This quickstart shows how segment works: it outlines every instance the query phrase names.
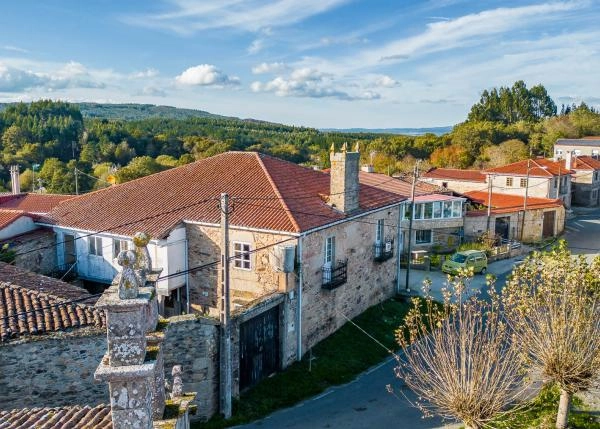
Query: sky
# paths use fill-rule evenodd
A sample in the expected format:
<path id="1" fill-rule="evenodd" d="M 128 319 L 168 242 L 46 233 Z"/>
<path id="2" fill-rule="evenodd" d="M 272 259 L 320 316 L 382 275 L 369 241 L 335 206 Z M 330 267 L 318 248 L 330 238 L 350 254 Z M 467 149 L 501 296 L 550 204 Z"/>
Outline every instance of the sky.
<path id="1" fill-rule="evenodd" d="M 118 103 L 145 103 L 200 109 L 219 114 L 318 128 L 378 128 L 447 126 L 462 122 L 484 89 L 510 85 L 522 79 L 530 87 L 541 82 L 558 105 L 583 102 L 600 107 L 600 0 L 539 1 L 445 0 L 275 0 L 270 2 L 258 0 L 49 0 L 3 1 L 0 17 L 0 102 L 27 101 L 43 98 Z"/>

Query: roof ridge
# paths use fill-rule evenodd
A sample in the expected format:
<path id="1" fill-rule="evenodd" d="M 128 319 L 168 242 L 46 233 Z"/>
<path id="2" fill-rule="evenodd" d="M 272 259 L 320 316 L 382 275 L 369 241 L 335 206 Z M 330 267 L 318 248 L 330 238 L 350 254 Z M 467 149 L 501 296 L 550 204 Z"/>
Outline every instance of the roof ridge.
<path id="1" fill-rule="evenodd" d="M 257 152 L 253 152 L 260 166 L 264 172 L 270 184 L 278 198 L 288 218 L 294 227 L 296 232 L 300 232 L 301 229 L 296 220 L 292 215 L 289 207 L 285 201 L 273 179 L 261 158 L 261 154 Z"/>

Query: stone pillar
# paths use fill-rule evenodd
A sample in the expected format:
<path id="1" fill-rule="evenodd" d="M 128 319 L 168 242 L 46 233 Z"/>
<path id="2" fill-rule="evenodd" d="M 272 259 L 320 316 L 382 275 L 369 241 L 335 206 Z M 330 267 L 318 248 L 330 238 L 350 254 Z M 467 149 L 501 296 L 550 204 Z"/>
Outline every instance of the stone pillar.
<path id="1" fill-rule="evenodd" d="M 146 276 L 152 272 L 152 264 L 149 252 L 147 246 L 150 240 L 150 236 L 143 232 L 136 232 L 133 237 L 133 242 L 135 246 L 136 261 L 134 267 L 142 285 L 146 285 Z"/>
<path id="2" fill-rule="evenodd" d="M 153 388 L 157 361 L 151 358 L 147 359 L 147 319 L 148 309 L 154 293 L 145 289 L 133 296 L 132 291 L 140 289 L 138 276 L 130 276 L 135 257 L 131 251 L 119 253 L 118 261 L 124 267 L 118 285 L 114 285 L 105 292 L 96 305 L 106 313 L 108 351 L 96 371 L 95 379 L 109 383 L 111 411 L 114 429 L 128 429 L 132 428 L 147 429 L 152 428 L 153 416 Z M 123 290 L 129 291 L 124 295 Z"/>

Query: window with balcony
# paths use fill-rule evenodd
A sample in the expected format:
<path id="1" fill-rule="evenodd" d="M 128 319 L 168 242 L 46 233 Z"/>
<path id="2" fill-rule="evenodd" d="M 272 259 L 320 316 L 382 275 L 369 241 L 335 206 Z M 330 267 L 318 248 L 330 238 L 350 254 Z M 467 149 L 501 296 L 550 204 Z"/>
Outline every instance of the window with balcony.
<path id="1" fill-rule="evenodd" d="M 376 242 L 374 246 L 374 262 L 383 262 L 392 258 L 394 253 L 394 240 L 390 238 L 380 242 Z"/>

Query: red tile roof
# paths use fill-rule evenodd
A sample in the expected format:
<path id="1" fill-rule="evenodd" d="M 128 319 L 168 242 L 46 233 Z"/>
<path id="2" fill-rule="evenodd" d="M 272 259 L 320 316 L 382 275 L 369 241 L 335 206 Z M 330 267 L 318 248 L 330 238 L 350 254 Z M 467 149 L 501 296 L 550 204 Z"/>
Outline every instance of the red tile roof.
<path id="1" fill-rule="evenodd" d="M 582 156 L 572 157 L 572 164 L 571 168 L 574 170 L 600 170 L 600 160 L 597 159 L 590 156 L 584 156 L 586 155 Z M 563 167 L 566 165 L 566 160 L 561 160 Z"/>
<path id="2" fill-rule="evenodd" d="M 518 212 L 524 208 L 524 196 L 496 193 L 492 193 L 491 204 L 493 214 Z M 532 197 L 528 197 L 526 208 L 532 210 L 537 209 L 561 207 L 563 202 L 560 200 Z M 487 207 L 488 201 L 488 192 L 482 191 L 473 191 L 462 194 L 476 203 Z M 468 211 L 467 215 L 474 216 L 485 214 L 487 211 L 476 210 Z"/>
<path id="3" fill-rule="evenodd" d="M 59 280 L 33 273 L 6 263 L 0 263 L 0 341 L 4 342 L 21 335 L 32 334 L 39 334 L 71 328 L 91 325 L 101 327 L 105 325 L 105 317 L 103 312 L 92 307 L 96 300 L 86 290 Z M 78 300 L 71 304 L 72 300 Z"/>
<path id="4" fill-rule="evenodd" d="M 0 411 L 0 429 L 92 429 L 112 429 L 111 411 L 111 407 L 103 404 L 94 407 L 86 406 L 70 406 L 51 408 L 28 408 L 9 411 Z"/>
<path id="5" fill-rule="evenodd" d="M 50 212 L 53 208 L 57 206 L 62 202 L 75 197 L 72 195 L 48 194 L 24 193 L 19 194 L 0 194 L 0 209 L 18 210 L 35 214 L 44 214 Z"/>
<path id="6" fill-rule="evenodd" d="M 412 181 L 411 177 L 404 178 L 396 177 L 391 177 L 383 174 L 360 171 L 359 176 L 360 183 L 366 185 L 375 187 L 407 198 L 411 196 Z M 415 192 L 416 195 L 438 193 L 447 191 L 440 187 L 431 184 L 417 181 Z"/>
<path id="7" fill-rule="evenodd" d="M 450 180 L 468 181 L 479 182 L 485 183 L 486 179 L 486 175 L 479 170 L 468 170 L 445 168 L 433 168 L 422 174 L 422 176 L 427 178 L 443 180 L 445 179 Z"/>
<path id="8" fill-rule="evenodd" d="M 287 232 L 301 232 L 343 219 L 345 215 L 333 209 L 324 201 L 329 194 L 329 174 L 301 166 L 266 155 L 254 152 L 228 152 L 176 168 L 73 198 L 63 202 L 50 213 L 48 221 L 62 226 L 97 232 L 108 231 L 116 234 L 131 235 L 138 231 L 145 231 L 155 238 L 163 238 L 181 221 L 194 221 L 218 224 L 220 219 L 218 200 L 221 193 L 228 193 L 232 202 L 231 225 Z M 402 197 L 373 186 L 363 185 L 360 189 L 359 202 L 360 206 L 359 213 L 401 202 Z"/>
<path id="9" fill-rule="evenodd" d="M 503 175 L 526 176 L 529 168 L 529 177 L 551 177 L 573 173 L 569 170 L 566 170 L 564 166 L 561 162 L 557 162 L 543 158 L 524 160 L 498 167 L 485 170 L 486 173 L 490 173 Z"/>
<path id="10" fill-rule="evenodd" d="M 24 215 L 25 214 L 21 211 L 5 210 L 0 210 L 0 229 L 2 229 L 6 227 Z"/>

